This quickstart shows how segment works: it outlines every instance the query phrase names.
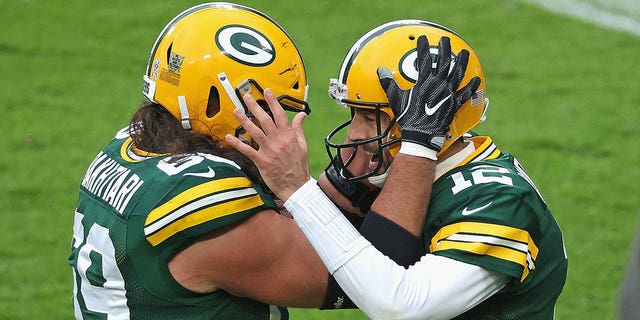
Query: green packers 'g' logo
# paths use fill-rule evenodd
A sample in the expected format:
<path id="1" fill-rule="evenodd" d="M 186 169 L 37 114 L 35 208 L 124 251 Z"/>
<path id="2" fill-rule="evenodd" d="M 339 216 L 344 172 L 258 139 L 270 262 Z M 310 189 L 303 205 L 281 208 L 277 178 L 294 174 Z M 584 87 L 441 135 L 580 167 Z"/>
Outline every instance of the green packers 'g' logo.
<path id="1" fill-rule="evenodd" d="M 216 43 L 220 50 L 226 55 L 234 60 L 243 64 L 254 66 L 263 66 L 272 62 L 275 57 L 275 52 L 274 47 L 270 41 L 261 33 L 254 29 L 240 25 L 229 25 L 218 30 L 215 37 Z"/>
<path id="2" fill-rule="evenodd" d="M 417 61 L 417 49 L 412 49 L 403 55 L 399 62 L 398 69 L 401 75 L 408 81 L 412 83 L 416 82 L 418 78 Z M 431 55 L 432 65 L 432 69 L 435 69 L 437 65 L 438 53 L 438 46 L 431 46 L 429 50 Z M 452 57 L 449 73 L 451 72 L 455 63 L 456 57 L 452 52 L 451 59 Z"/>

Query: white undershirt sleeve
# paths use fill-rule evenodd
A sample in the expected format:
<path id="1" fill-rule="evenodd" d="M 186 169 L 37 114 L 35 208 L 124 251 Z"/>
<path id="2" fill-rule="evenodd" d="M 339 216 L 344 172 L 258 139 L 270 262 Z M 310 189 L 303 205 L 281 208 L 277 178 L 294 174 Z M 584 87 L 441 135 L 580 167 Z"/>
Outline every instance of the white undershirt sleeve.
<path id="1" fill-rule="evenodd" d="M 385 256 L 364 239 L 320 189 L 312 178 L 291 196 L 284 204 L 307 237 L 331 273 L 354 303 L 372 319 L 449 319 L 466 311 L 494 294 L 506 285 L 510 278 L 499 273 L 490 271 L 477 266 L 430 254 L 425 255 L 414 265 L 406 269 Z"/>
<path id="2" fill-rule="evenodd" d="M 314 179 L 311 179 L 291 195 L 284 205 L 287 210 L 292 213 L 296 221 L 322 259 L 330 273 L 332 273 L 367 246 L 372 246 L 346 219 L 341 212 L 321 190 Z"/>

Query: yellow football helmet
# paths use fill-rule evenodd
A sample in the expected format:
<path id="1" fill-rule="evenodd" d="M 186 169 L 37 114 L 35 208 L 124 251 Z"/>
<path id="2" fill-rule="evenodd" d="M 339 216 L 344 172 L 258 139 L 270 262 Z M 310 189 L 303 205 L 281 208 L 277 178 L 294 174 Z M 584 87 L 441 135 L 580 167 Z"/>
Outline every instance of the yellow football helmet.
<path id="1" fill-rule="evenodd" d="M 179 14 L 166 25 L 153 45 L 145 75 L 143 93 L 151 101 L 162 105 L 188 130 L 208 134 L 225 145 L 225 135 L 230 134 L 251 140 L 233 114 L 234 108 L 242 108 L 248 112 L 241 97 L 246 94 L 252 94 L 258 102 L 264 101 L 262 88 L 271 88 L 285 110 L 310 113 L 307 101 L 308 86 L 302 57 L 292 39 L 276 22 L 261 12 L 251 8 L 229 3 L 214 2 L 194 6 Z"/>
<path id="2" fill-rule="evenodd" d="M 465 86 L 474 76 L 480 77 L 481 83 L 471 99 L 461 106 L 450 125 L 444 144 L 439 154 L 445 151 L 453 142 L 479 123 L 484 120 L 489 101 L 485 96 L 485 77 L 479 59 L 471 46 L 452 30 L 434 23 L 420 20 L 398 20 L 381 25 L 373 29 L 358 39 L 348 52 L 342 64 L 338 79 L 330 79 L 329 94 L 339 105 L 346 107 L 376 109 L 379 121 L 379 111 L 386 113 L 392 120 L 388 128 L 378 128 L 378 136 L 362 141 L 350 143 L 330 140 L 349 125 L 350 120 L 342 124 L 330 132 L 325 141 L 329 156 L 333 159 L 332 148 L 353 148 L 358 145 L 378 141 L 379 153 L 386 146 L 393 157 L 399 151 L 401 134 L 385 93 L 379 82 L 377 68 L 383 66 L 391 71 L 399 85 L 403 89 L 408 89 L 417 81 L 418 73 L 415 63 L 417 55 L 417 40 L 420 35 L 426 35 L 429 41 L 433 64 L 435 69 L 439 39 L 444 36 L 450 37 L 452 56 L 451 68 L 455 62 L 455 55 L 465 48 L 470 54 L 466 71 L 459 87 Z"/>

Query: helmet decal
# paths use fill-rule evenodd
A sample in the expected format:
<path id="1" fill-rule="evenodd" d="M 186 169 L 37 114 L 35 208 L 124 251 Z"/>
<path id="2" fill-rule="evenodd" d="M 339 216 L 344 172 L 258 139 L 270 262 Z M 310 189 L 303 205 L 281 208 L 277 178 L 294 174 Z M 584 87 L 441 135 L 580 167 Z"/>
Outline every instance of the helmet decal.
<path id="1" fill-rule="evenodd" d="M 171 72 L 178 73 L 180 72 L 182 65 L 183 62 L 185 57 L 181 55 L 171 52 L 168 63 L 168 67 Z"/>
<path id="2" fill-rule="evenodd" d="M 157 79 L 158 77 L 158 69 L 159 71 L 161 61 L 159 57 L 158 57 L 154 60 L 150 75 L 152 79 Z"/>
<path id="3" fill-rule="evenodd" d="M 227 56 L 238 62 L 252 66 L 262 66 L 270 64 L 275 58 L 275 52 L 274 47 L 267 37 L 256 30 L 246 26 L 238 25 L 230 25 L 222 28 L 216 33 L 215 37 L 216 43 L 221 51 Z"/>
<path id="4" fill-rule="evenodd" d="M 398 69 L 401 75 L 409 82 L 413 83 L 417 82 L 418 74 L 416 62 L 417 58 L 417 49 L 413 49 L 403 55 L 399 62 Z"/>
<path id="5" fill-rule="evenodd" d="M 417 64 L 416 60 L 417 58 L 417 49 L 412 49 L 403 55 L 399 62 L 398 66 L 398 70 L 401 75 L 408 81 L 412 83 L 416 82 L 418 77 Z M 431 46 L 430 51 L 432 62 L 432 68 L 435 69 L 437 65 L 438 51 L 438 46 Z M 456 56 L 452 51 L 451 58 L 452 59 L 449 72 L 452 72 L 456 60 Z"/>

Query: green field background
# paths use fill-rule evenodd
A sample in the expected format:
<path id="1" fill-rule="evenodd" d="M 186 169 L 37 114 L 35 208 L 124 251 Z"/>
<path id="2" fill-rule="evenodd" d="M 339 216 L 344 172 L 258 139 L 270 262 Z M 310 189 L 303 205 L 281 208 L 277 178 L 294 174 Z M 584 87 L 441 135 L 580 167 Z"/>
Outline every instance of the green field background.
<path id="1" fill-rule="evenodd" d="M 312 175 L 317 176 L 327 162 L 322 140 L 329 130 L 348 117 L 348 111 L 335 105 L 326 95 L 328 79 L 337 75 L 343 57 L 355 39 L 373 27 L 391 20 L 409 18 L 430 20 L 453 28 L 474 46 L 487 75 L 487 92 L 491 100 L 487 121 L 478 127 L 478 133 L 491 135 L 500 148 L 516 155 L 544 195 L 564 231 L 569 258 L 569 278 L 557 307 L 557 319 L 615 319 L 619 286 L 638 221 L 640 206 L 640 38 L 631 34 L 618 32 L 541 10 L 521 1 L 489 0 L 407 1 L 241 1 L 274 17 L 296 41 L 304 57 L 311 89 L 309 97 L 313 112 L 304 124 L 310 147 Z M 72 319 L 72 275 L 66 261 L 70 246 L 72 220 L 80 179 L 95 154 L 126 123 L 136 105 L 142 100 L 141 87 L 150 47 L 166 22 L 196 1 L 90 1 L 0 0 L 0 319 Z M 360 311 L 325 311 L 293 309 L 292 319 L 367 319 Z"/>

